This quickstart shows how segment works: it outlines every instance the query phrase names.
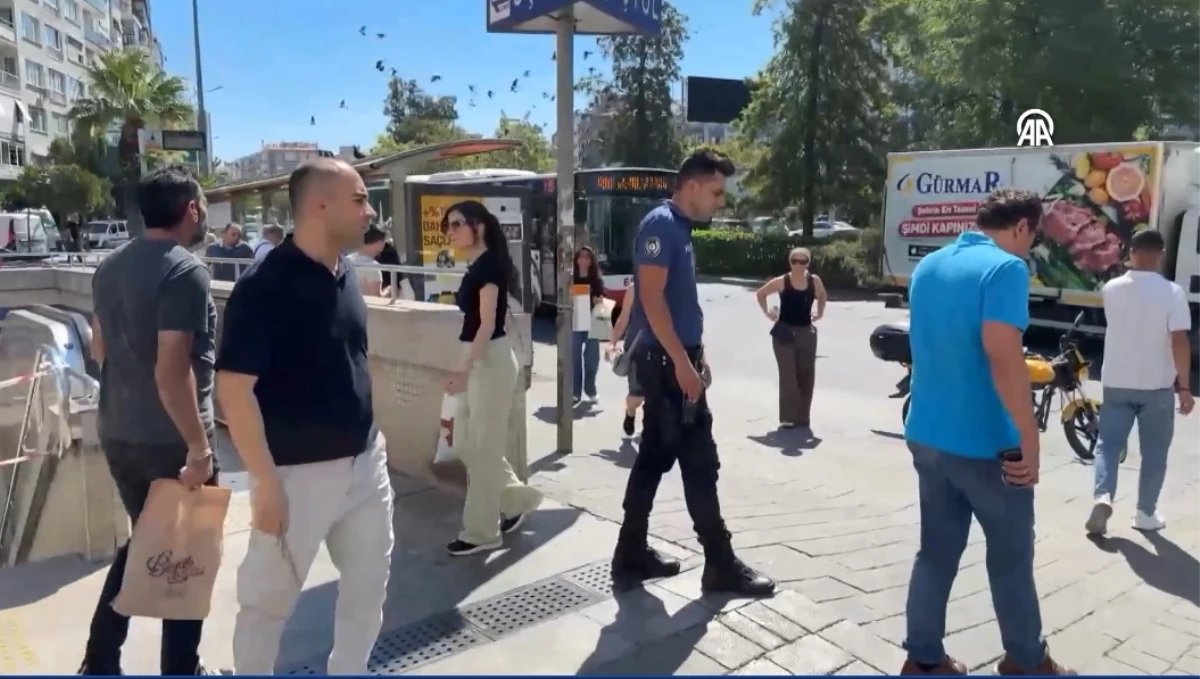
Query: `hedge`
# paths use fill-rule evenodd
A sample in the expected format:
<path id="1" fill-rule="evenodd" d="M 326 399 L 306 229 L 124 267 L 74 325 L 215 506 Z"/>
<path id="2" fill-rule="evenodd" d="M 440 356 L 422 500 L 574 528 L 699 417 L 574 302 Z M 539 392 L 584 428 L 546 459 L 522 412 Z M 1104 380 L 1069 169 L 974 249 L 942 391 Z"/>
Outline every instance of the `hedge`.
<path id="1" fill-rule="evenodd" d="M 781 235 L 767 235 L 727 229 L 714 229 L 693 232 L 693 240 L 698 270 L 702 275 L 729 276 L 766 279 L 786 272 L 788 268 L 787 258 L 790 251 L 797 246 L 807 247 L 812 253 L 811 271 L 821 276 L 827 287 L 845 289 L 861 287 L 870 277 L 870 268 L 867 263 L 870 247 L 854 236 L 847 238 L 836 236 L 828 240 L 807 240 Z"/>

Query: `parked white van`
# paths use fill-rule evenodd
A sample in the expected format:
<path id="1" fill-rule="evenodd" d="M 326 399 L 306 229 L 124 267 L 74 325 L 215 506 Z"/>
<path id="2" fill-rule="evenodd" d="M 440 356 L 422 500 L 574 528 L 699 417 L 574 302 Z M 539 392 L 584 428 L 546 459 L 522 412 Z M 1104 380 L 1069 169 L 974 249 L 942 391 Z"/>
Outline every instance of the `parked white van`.
<path id="1" fill-rule="evenodd" d="M 44 254 L 49 252 L 45 226 L 40 216 L 36 212 L 0 213 L 0 245 L 3 249 L 16 252 L 39 254 Z"/>
<path id="2" fill-rule="evenodd" d="M 84 234 L 90 249 L 113 249 L 123 244 L 129 240 L 126 220 L 102 220 L 89 222 L 84 226 Z"/>

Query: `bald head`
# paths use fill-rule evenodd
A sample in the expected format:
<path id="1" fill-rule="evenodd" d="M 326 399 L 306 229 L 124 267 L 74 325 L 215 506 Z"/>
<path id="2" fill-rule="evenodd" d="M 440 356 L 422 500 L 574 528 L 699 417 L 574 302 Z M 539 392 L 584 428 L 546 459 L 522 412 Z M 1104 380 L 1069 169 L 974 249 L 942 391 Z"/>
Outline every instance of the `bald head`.
<path id="1" fill-rule="evenodd" d="M 357 176 L 357 172 L 346 162 L 331 158 L 318 157 L 306 161 L 290 174 L 288 185 L 289 200 L 293 214 L 299 213 L 309 197 L 316 193 L 327 193 L 349 173 Z"/>

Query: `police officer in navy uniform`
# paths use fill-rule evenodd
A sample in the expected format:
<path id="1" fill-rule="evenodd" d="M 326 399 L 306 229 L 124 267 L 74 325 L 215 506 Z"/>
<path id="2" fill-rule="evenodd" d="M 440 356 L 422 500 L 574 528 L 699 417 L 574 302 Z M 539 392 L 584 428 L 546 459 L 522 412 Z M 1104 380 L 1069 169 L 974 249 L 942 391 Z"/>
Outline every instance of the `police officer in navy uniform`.
<path id="1" fill-rule="evenodd" d="M 736 170 L 729 158 L 706 148 L 692 153 L 679 168 L 674 196 L 650 212 L 641 222 L 635 240 L 635 297 L 626 338 L 639 338 L 630 349 L 645 396 L 643 433 L 640 448 L 628 481 L 623 507 L 625 515 L 612 564 L 614 582 L 626 584 L 680 573 L 681 564 L 658 553 L 647 543 L 649 518 L 661 477 L 679 461 L 688 511 L 706 555 L 702 583 L 704 591 L 764 597 L 774 592 L 776 583 L 745 565 L 733 553 L 730 537 L 721 513 L 717 491 L 719 460 L 702 375 L 707 371 L 702 344 L 703 317 L 699 303 L 692 243 L 694 224 L 708 222 L 724 203 L 726 181 Z"/>

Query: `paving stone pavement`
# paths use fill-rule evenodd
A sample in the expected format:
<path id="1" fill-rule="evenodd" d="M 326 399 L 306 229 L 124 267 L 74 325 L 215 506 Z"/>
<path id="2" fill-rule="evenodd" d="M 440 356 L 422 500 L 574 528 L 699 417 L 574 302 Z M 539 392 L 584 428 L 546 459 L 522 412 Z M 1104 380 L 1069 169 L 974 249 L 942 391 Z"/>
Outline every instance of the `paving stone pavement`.
<path id="1" fill-rule="evenodd" d="M 895 673 L 902 662 L 907 586 L 918 539 L 915 475 L 899 432 L 899 402 L 842 390 L 817 390 L 813 439 L 775 433 L 775 386 L 746 373 L 723 375 L 718 358 L 713 362 L 717 381 L 710 395 L 723 464 L 719 491 L 734 543 L 743 559 L 779 580 L 785 592 L 775 600 L 726 606 L 709 618 L 694 613 L 691 624 L 600 667 L 597 673 L 653 672 L 762 674 Z M 1075 460 L 1056 426 L 1044 435 L 1042 479 L 1038 489 L 1036 574 L 1045 632 L 1056 660 L 1089 674 L 1197 674 L 1200 670 L 1200 508 L 1197 497 L 1200 472 L 1195 419 L 1181 419 L 1160 507 L 1171 523 L 1160 534 L 1143 534 L 1128 528 L 1136 492 L 1137 446 L 1133 441 L 1108 538 L 1091 541 L 1081 529 L 1091 503 L 1091 467 Z M 623 384 L 602 368 L 600 405 L 582 407 L 574 426 L 578 449 L 567 456 L 556 454 L 552 410 L 544 408 L 530 424 L 530 454 L 535 484 L 555 499 L 619 523 L 622 492 L 638 443 L 619 436 Z M 989 673 L 1003 652 L 988 586 L 985 542 L 976 524 L 961 564 L 948 611 L 946 649 L 977 673 Z M 652 519 L 652 535 L 698 553 L 677 471 L 665 478 Z M 529 403 L 553 403 L 552 367 L 539 364 Z M 698 571 L 653 588 L 699 600 Z"/>

